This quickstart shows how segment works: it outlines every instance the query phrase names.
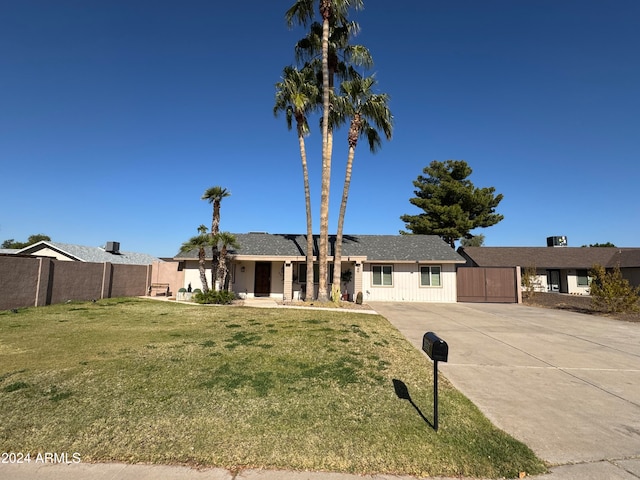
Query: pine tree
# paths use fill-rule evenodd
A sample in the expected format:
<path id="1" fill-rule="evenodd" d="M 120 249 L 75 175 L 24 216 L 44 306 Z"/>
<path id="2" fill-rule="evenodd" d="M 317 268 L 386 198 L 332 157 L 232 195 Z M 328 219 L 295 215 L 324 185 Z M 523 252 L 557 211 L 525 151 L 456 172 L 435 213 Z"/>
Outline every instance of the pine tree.
<path id="1" fill-rule="evenodd" d="M 464 160 L 448 160 L 444 162 L 434 161 L 422 170 L 427 176 L 420 175 L 414 183 L 416 197 L 409 199 L 411 203 L 425 212 L 417 215 L 404 214 L 400 217 L 410 232 L 400 232 L 405 233 L 438 235 L 454 249 L 456 240 L 470 236 L 470 231 L 479 227 L 485 228 L 496 224 L 503 219 L 503 215 L 495 213 L 495 209 L 503 198 L 502 194 L 495 195 L 495 187 L 476 188 L 468 178 L 473 171 Z"/>

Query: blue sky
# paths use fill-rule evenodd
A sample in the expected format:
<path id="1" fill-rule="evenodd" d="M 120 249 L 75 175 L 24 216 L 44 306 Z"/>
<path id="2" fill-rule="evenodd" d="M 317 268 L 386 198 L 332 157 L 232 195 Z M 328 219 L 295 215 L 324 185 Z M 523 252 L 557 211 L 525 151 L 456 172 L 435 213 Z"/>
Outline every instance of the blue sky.
<path id="1" fill-rule="evenodd" d="M 199 198 L 208 187 L 221 184 L 233 193 L 222 202 L 221 229 L 233 232 L 305 233 L 305 212 L 299 152 L 295 133 L 272 114 L 275 87 L 284 66 L 294 62 L 293 44 L 306 32 L 285 27 L 284 13 L 293 0 L 235 2 L 114 0 L 24 0 L 0 2 L 0 162 L 3 181 L 0 190 L 0 239 L 24 240 L 33 233 L 43 233 L 60 242 L 98 246 L 118 240 L 122 249 L 172 257 L 200 224 L 211 225 L 211 206 Z M 497 211 L 506 217 L 498 225 L 475 232 L 485 234 L 487 246 L 545 246 L 546 236 L 567 235 L 570 246 L 609 242 L 622 246 L 640 246 L 639 162 L 640 140 L 640 3 L 636 0 L 404 0 L 397 2 L 365 0 L 365 10 L 351 15 L 362 27 L 354 42 L 366 45 L 373 55 L 380 92 L 389 93 L 395 122 L 394 138 L 373 156 L 363 143 L 357 150 L 344 232 L 354 234 L 395 234 L 404 227 L 400 215 L 420 212 L 408 202 L 414 191 L 412 182 L 432 160 L 463 159 L 474 169 L 470 179 L 477 187 L 493 187 L 505 196 Z M 345 130 L 335 133 L 330 230 L 335 228 L 347 153 Z M 320 133 L 315 128 L 307 142 L 311 174 L 315 232 L 319 231 Z"/>

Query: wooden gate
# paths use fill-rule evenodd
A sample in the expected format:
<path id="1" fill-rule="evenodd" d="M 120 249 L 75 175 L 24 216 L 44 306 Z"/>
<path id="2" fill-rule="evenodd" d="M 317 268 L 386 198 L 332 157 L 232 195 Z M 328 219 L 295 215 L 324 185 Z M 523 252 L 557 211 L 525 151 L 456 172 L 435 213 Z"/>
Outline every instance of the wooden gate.
<path id="1" fill-rule="evenodd" d="M 492 303 L 519 303 L 520 282 L 517 268 L 513 267 L 459 267 L 457 270 L 457 298 L 458 302 Z"/>

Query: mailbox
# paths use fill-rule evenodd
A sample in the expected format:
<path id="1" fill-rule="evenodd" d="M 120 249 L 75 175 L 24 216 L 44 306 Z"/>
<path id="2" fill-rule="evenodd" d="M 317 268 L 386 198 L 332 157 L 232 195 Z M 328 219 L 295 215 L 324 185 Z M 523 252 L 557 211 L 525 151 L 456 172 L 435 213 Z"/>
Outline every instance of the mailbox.
<path id="1" fill-rule="evenodd" d="M 432 360 L 436 361 L 440 361 L 447 362 L 448 356 L 448 346 L 446 342 L 439 337 L 433 332 L 427 332 L 423 337 L 422 349 Z"/>
<path id="2" fill-rule="evenodd" d="M 434 375 L 434 429 L 438 431 L 438 361 L 448 362 L 448 347 L 447 343 L 433 332 L 428 332 L 424 334 L 423 339 L 422 349 L 433 361 Z"/>

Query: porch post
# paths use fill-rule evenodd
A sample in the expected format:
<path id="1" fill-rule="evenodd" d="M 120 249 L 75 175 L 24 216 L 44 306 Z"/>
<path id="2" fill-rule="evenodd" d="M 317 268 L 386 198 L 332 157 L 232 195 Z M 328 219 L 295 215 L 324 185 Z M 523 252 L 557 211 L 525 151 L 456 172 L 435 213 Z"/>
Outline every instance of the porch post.
<path id="1" fill-rule="evenodd" d="M 355 269 L 353 277 L 354 285 L 354 302 L 358 293 L 358 292 L 362 292 L 362 288 L 363 282 L 362 280 L 363 276 L 363 262 L 356 259 L 355 264 Z"/>
<path id="2" fill-rule="evenodd" d="M 291 260 L 285 260 L 284 265 L 284 275 L 283 296 L 283 300 L 288 301 L 292 300 L 292 296 L 293 280 L 292 282 L 293 275 L 293 271 L 292 264 Z"/>

